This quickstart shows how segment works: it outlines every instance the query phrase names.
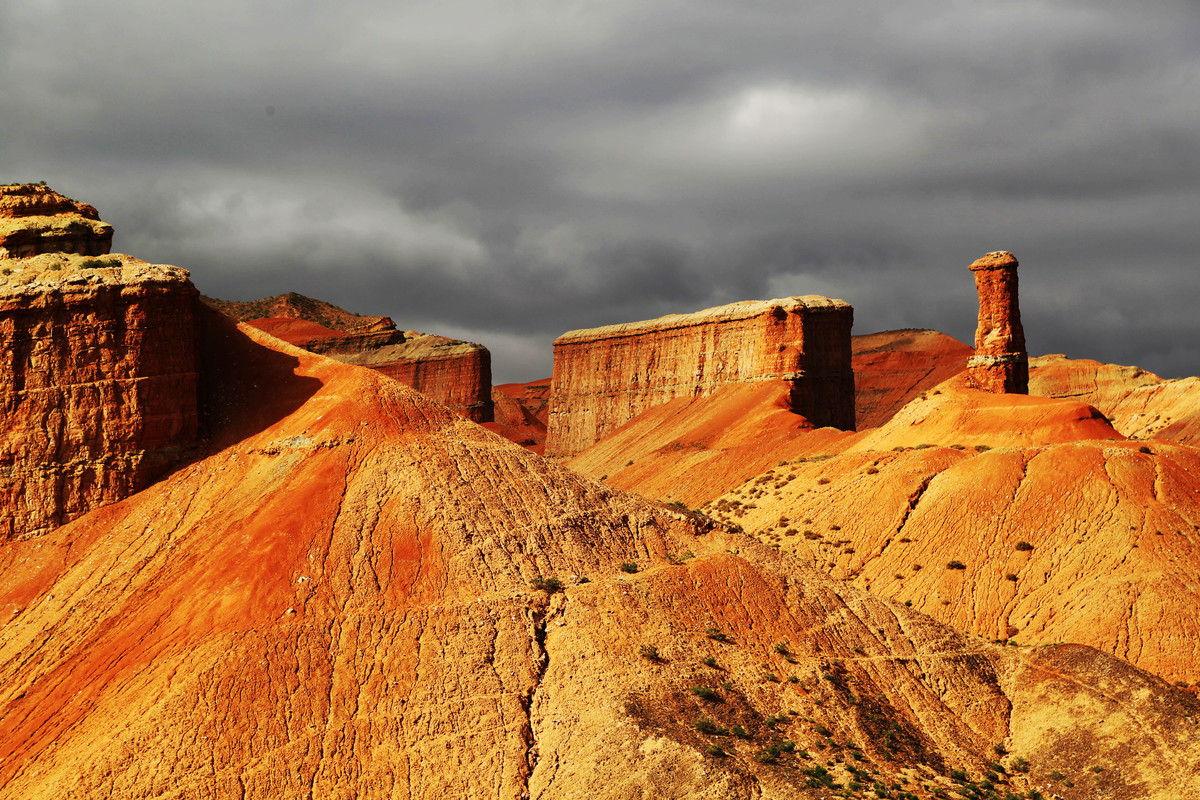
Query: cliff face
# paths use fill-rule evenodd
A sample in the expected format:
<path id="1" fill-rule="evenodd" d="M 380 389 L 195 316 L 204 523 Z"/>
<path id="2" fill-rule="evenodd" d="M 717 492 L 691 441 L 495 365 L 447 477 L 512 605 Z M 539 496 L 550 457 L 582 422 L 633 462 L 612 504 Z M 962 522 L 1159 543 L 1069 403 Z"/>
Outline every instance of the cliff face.
<path id="1" fill-rule="evenodd" d="M 485 423 L 493 421 L 494 407 L 492 398 L 490 352 L 481 345 L 413 331 L 400 332 L 389 317 L 358 316 L 327 303 L 292 293 L 256 301 L 232 302 L 204 298 L 205 302 L 226 314 L 301 348 L 345 363 L 368 367 L 420 392 L 475 422 Z"/>
<path id="2" fill-rule="evenodd" d="M 1028 393 L 1028 359 L 1019 310 L 1018 297 L 1017 259 L 1008 251 L 995 251 L 987 254 L 970 265 L 970 270 L 974 273 L 980 306 L 975 341 L 975 355 L 968 361 L 968 374 L 971 385 L 979 389 L 996 393 Z"/>
<path id="3" fill-rule="evenodd" d="M 344 363 L 366 366 L 418 391 L 475 422 L 492 422 L 494 413 L 491 392 L 491 375 L 490 352 L 481 345 L 423 333 L 404 332 L 403 342 L 359 349 L 355 352 L 345 352 L 339 349 L 324 350 L 325 354 Z"/>
<path id="4" fill-rule="evenodd" d="M 854 383 L 851 360 L 852 307 L 843 301 L 809 296 L 738 303 L 690 314 L 668 316 L 656 320 L 568 332 L 556 340 L 546 450 L 547 456 L 566 457 L 582 451 L 643 411 L 678 398 L 704 396 L 728 384 L 778 380 L 788 382 L 788 407 L 815 425 L 854 428 Z"/>
<path id="5" fill-rule="evenodd" d="M 114 228 L 100 221 L 96 207 L 72 200 L 43 185 L 19 185 L 0 186 L 0 258 L 25 258 L 45 253 L 70 253 L 94 256 L 110 253 Z"/>
<path id="6" fill-rule="evenodd" d="M 197 440 L 197 372 L 195 356 L 195 304 L 198 296 L 185 271 L 122 257 L 106 261 L 114 266 L 86 270 L 83 256 L 58 254 L 13 261 L 0 260 L 4 274 L 0 274 L 0 540 L 32 536 L 142 489 L 172 465 Z"/>

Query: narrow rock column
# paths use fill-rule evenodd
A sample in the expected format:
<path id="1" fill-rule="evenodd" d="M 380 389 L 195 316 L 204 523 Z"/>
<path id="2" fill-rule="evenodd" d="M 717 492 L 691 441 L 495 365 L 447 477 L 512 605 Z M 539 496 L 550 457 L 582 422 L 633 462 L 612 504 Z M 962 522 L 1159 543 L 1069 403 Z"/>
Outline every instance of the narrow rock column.
<path id="1" fill-rule="evenodd" d="M 976 388 L 995 393 L 1028 394 L 1028 359 L 1018 303 L 1017 259 L 1008 251 L 996 251 L 987 254 L 970 265 L 970 269 L 974 274 L 979 300 L 978 324 L 975 339 L 975 355 L 968 361 L 968 377 L 970 384 Z"/>

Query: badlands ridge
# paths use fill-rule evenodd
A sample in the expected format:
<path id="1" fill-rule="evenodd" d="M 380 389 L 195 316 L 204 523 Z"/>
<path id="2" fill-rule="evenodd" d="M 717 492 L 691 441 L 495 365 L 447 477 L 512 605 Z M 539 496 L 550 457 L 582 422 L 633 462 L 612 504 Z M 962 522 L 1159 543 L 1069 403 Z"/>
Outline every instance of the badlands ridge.
<path id="1" fill-rule="evenodd" d="M 0 570 L 0 798 L 461 798 L 1200 797 L 1199 461 L 1195 379 L 1167 382 L 1135 369 L 1025 354 L 1012 254 L 990 254 L 973 266 L 982 304 L 975 348 L 928 330 L 851 337 L 848 304 L 811 297 L 743 304 L 646 323 L 568 333 L 557 342 L 553 380 L 492 388 L 485 348 L 397 329 L 388 318 L 362 318 L 293 294 L 251 304 L 205 303 L 183 270 L 110 253 L 97 239 L 56 239 L 43 209 L 97 220 L 44 187 L 0 187 L 0 214 L 16 248 L 0 264 L 0 325 L 3 332 Z"/>

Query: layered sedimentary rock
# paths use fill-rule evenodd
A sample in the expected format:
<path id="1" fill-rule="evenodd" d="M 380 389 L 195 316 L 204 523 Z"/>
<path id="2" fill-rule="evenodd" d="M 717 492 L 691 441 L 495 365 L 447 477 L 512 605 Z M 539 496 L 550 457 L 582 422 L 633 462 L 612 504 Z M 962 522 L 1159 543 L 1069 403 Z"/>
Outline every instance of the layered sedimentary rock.
<path id="1" fill-rule="evenodd" d="M 930 330 L 897 330 L 852 337 L 856 403 L 856 423 L 859 430 L 882 425 L 906 404 L 920 394 L 966 369 L 968 360 L 974 353 L 971 347 L 945 334 Z"/>
<path id="2" fill-rule="evenodd" d="M 524 798 L 822 798 L 860 778 L 925 799 L 950 795 L 967 777 L 1022 796 L 1050 782 L 1065 800 L 1191 797 L 1198 791 L 1196 700 L 1116 659 L 1083 647 L 1014 648 L 963 635 L 899 603 L 879 599 L 708 521 L 598 484 L 496 438 L 401 385 L 229 325 L 211 330 L 203 360 L 224 366 L 213 403 L 229 410 L 214 435 L 231 444 L 123 503 L 93 512 L 37 541 L 0 544 L 0 798 L 296 797 L 520 800 Z"/>
<path id="3" fill-rule="evenodd" d="M 202 298 L 206 304 L 239 321 L 267 319 L 287 319 L 299 322 L 307 321 L 338 332 L 377 331 L 394 331 L 395 326 L 391 319 L 385 316 L 357 315 L 326 302 L 293 292 L 252 301 L 226 301 L 206 296 Z"/>
<path id="4" fill-rule="evenodd" d="M 25 184 L 0 186 L 0 258 L 25 258 L 45 253 L 70 253 L 94 256 L 108 254 L 111 248 L 113 228 L 100 220 L 96 207 L 72 200 L 43 185 Z"/>
<path id="5" fill-rule="evenodd" d="M 788 385 L 787 407 L 814 425 L 850 429 L 854 427 L 854 381 L 851 363 L 851 329 L 854 311 L 847 302 L 815 296 L 731 304 L 691 314 L 672 315 L 654 320 L 567 332 L 556 340 L 546 451 L 547 456 L 566 457 L 582 451 L 645 410 L 682 397 L 700 397 L 730 384 L 780 380 Z"/>
<path id="6" fill-rule="evenodd" d="M 476 422 L 492 422 L 494 415 L 491 385 L 490 352 L 482 345 L 414 331 L 400 332 L 388 316 L 358 316 L 325 302 L 291 293 L 257 301 L 233 302 L 204 298 L 209 305 L 236 319 L 244 321 L 289 343 L 343 362 L 373 369 L 418 391 Z"/>
<path id="7" fill-rule="evenodd" d="M 1142 439 L 1161 439 L 1187 444 L 1200 443 L 1200 377 L 1165 379 L 1137 367 L 1107 364 L 1087 359 L 1069 359 L 1062 355 L 1047 355 L 1030 360 L 1030 393 L 1041 396 L 1075 399 L 1093 405 L 1108 417 L 1114 428 L 1127 437 Z"/>
<path id="8" fill-rule="evenodd" d="M 980 308 L 975 339 L 975 355 L 968 361 L 968 374 L 971 385 L 982 390 L 998 393 L 1028 393 L 1028 359 L 1018 303 L 1017 259 L 1008 251 L 994 251 L 970 264 L 970 270 L 974 273 Z"/>
<path id="9" fill-rule="evenodd" d="M 492 397 L 495 413 L 493 422 L 489 429 L 540 454 L 544 451 L 550 391 L 550 379 L 544 379 L 522 384 L 504 384 L 492 387 Z"/>
<path id="10" fill-rule="evenodd" d="M 1 259 L 0 290 L 0 539 L 29 537 L 142 489 L 196 445 L 198 420 L 195 311 L 198 295 L 184 270 L 146 263 L 124 256 L 107 259 L 105 268 L 88 268 L 93 262 L 79 255 L 47 254 L 17 261 Z"/>

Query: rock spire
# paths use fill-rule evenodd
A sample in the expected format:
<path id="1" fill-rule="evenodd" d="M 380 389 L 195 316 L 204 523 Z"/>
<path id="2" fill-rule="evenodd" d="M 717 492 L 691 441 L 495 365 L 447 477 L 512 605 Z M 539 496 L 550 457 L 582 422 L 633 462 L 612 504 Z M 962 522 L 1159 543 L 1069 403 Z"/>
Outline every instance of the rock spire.
<path id="1" fill-rule="evenodd" d="M 1017 259 L 1008 251 L 995 251 L 987 254 L 970 265 L 970 270 L 974 273 L 980 306 L 975 341 L 975 355 L 968 361 L 968 376 L 970 384 L 976 388 L 995 393 L 1028 394 L 1028 359 L 1018 304 Z"/>

